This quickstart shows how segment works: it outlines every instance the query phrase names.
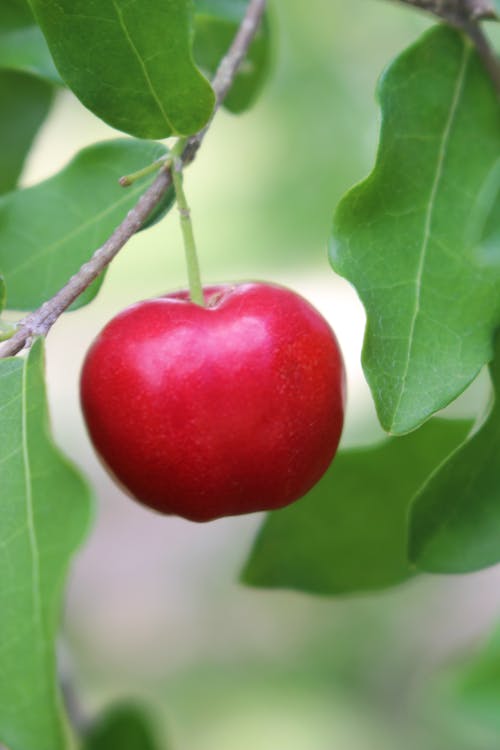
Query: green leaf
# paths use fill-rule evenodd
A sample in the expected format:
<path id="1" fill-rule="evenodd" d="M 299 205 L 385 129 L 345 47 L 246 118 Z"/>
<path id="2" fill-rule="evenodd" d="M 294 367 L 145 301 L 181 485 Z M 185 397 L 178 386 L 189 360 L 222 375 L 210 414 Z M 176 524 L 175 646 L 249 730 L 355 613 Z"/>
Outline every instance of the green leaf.
<path id="1" fill-rule="evenodd" d="M 303 591 L 329 595 L 381 589 L 407 580 L 412 574 L 406 555 L 407 514 L 410 501 L 430 473 L 464 437 L 470 426 L 469 422 L 434 419 L 413 434 L 400 438 L 391 438 L 376 446 L 350 450 L 339 454 L 323 478 L 304 499 L 268 516 L 259 534 L 249 560 L 243 572 L 243 581 L 252 585 L 297 589 Z"/>
<path id="2" fill-rule="evenodd" d="M 200 67 L 213 77 L 219 63 L 229 48 L 244 16 L 248 3 L 244 0 L 195 0 L 195 27 L 194 56 Z M 224 102 L 225 107 L 235 113 L 240 113 L 252 105 L 261 89 L 269 71 L 271 59 L 271 43 L 268 17 L 266 15 L 244 61 L 229 93 Z"/>
<path id="3" fill-rule="evenodd" d="M 155 178 L 155 174 L 124 189 L 118 184 L 119 176 L 134 172 L 164 155 L 167 149 L 161 144 L 123 139 L 98 144 L 82 150 L 67 167 L 55 176 L 31 188 L 9 194 L 0 199 L 0 267 L 8 287 L 8 304 L 11 309 L 33 309 L 53 295 L 79 268 L 108 237 Z M 94 298 L 102 281 L 102 277 L 75 302 L 76 306 L 84 305 Z M 163 203 L 163 211 L 172 203 L 171 191 Z"/>
<path id="4" fill-rule="evenodd" d="M 0 195 L 15 188 L 27 154 L 40 127 L 48 114 L 52 100 L 52 88 L 46 83 L 31 76 L 22 73 L 0 70 L 0 111 L 9 114 L 0 118 Z"/>
<path id="5" fill-rule="evenodd" d="M 2 312 L 5 306 L 6 294 L 6 289 L 4 280 L 2 276 L 0 276 L 0 313 Z"/>
<path id="6" fill-rule="evenodd" d="M 31 4 L 62 78 L 87 108 L 114 127 L 141 138 L 164 138 L 172 134 L 191 134 L 203 127 L 212 113 L 215 97 L 210 85 L 194 65 L 191 50 L 191 0 L 144 0 L 138 3 L 127 0 L 31 0 Z"/>
<path id="7" fill-rule="evenodd" d="M 0 740 L 11 750 L 68 750 L 68 731 L 57 687 L 54 639 L 57 632 L 62 588 L 68 565 L 89 524 L 89 490 L 79 475 L 54 446 L 49 433 L 47 408 L 43 377 L 43 351 L 40 339 L 34 345 L 27 359 L 17 358 L 0 360 L 0 403 L 2 427 L 0 431 L 0 477 L 2 516 L 0 528 L 0 645 L 1 659 L 0 682 Z"/>
<path id="8" fill-rule="evenodd" d="M 33 16 L 26 2 L 19 0 L 2 0 L 0 7 L 0 111 L 5 114 L 0 121 L 0 194 L 10 191 L 16 186 L 24 161 L 36 134 L 48 114 L 52 100 L 52 87 L 38 77 L 52 82 L 58 78 L 42 34 L 35 24 Z"/>
<path id="9" fill-rule="evenodd" d="M 21 71 L 33 74 L 54 83 L 62 83 L 54 64 L 42 33 L 36 24 L 28 4 L 23 0 L 2 0 L 0 8 L 0 68 Z"/>
<path id="10" fill-rule="evenodd" d="M 451 666 L 452 672 L 449 679 L 452 699 L 456 710 L 465 722 L 470 726 L 471 720 L 481 725 L 482 729 L 494 729 L 497 734 L 500 730 L 500 717 L 498 709 L 500 698 L 500 628 L 497 627 L 487 643 L 483 645 L 479 651 L 460 664 Z"/>
<path id="11" fill-rule="evenodd" d="M 125 703 L 113 707 L 104 714 L 91 729 L 85 739 L 84 750 L 160 750 L 152 720 L 148 713 L 136 705 Z M 162 746 L 162 750 L 167 749 Z"/>
<path id="12" fill-rule="evenodd" d="M 39 28 L 33 25 L 28 27 L 5 32 L 0 28 L 0 68 L 12 70 L 17 70 L 32 74 L 48 82 L 61 85 L 62 81 L 56 69 L 44 38 Z"/>
<path id="13" fill-rule="evenodd" d="M 432 572 L 459 573 L 477 570 L 500 562 L 500 337 L 497 337 L 496 358 L 490 368 L 495 396 L 495 402 L 487 419 L 481 428 L 453 454 L 449 460 L 434 474 L 416 499 L 410 515 L 410 556 L 421 569 Z"/>
<path id="14" fill-rule="evenodd" d="M 0 30 L 10 30 L 34 24 L 34 19 L 27 0 L 2 0 L 0 7 Z"/>
<path id="15" fill-rule="evenodd" d="M 384 429 L 399 434 L 410 431 L 461 393 L 492 355 L 493 331 L 500 316 L 500 252 L 487 256 L 476 249 L 500 183 L 500 105 L 488 76 L 470 43 L 460 33 L 441 25 L 428 33 L 389 67 L 380 84 L 378 93 L 382 110 L 382 130 L 376 166 L 372 174 L 344 197 L 336 213 L 330 257 L 335 270 L 353 283 L 365 306 L 368 319 L 363 357 L 364 366 Z"/>

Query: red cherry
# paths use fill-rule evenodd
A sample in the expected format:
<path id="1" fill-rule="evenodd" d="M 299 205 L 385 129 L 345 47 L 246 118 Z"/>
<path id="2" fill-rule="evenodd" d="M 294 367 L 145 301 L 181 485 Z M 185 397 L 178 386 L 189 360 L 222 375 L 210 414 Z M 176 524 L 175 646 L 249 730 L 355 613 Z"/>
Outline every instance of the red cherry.
<path id="1" fill-rule="evenodd" d="M 140 502 L 163 513 L 178 515 L 196 521 L 207 521 L 223 516 L 280 508 L 303 496 L 324 474 L 336 452 L 343 424 L 345 380 L 343 364 L 336 338 L 324 318 L 302 297 L 283 287 L 259 282 L 205 288 L 206 308 L 190 302 L 186 291 L 134 304 L 113 318 L 98 336 L 86 356 L 81 379 L 81 399 L 87 426 L 96 450 L 119 483 Z"/>

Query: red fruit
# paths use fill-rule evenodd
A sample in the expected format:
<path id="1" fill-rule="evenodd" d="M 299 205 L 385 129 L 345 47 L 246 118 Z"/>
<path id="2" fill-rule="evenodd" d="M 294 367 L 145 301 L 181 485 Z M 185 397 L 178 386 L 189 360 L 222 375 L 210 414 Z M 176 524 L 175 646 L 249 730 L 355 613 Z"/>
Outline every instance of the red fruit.
<path id="1" fill-rule="evenodd" d="M 303 496 L 322 476 L 336 452 L 343 423 L 345 379 L 341 354 L 333 332 L 322 316 L 302 297 L 282 287 L 259 282 L 205 288 L 206 308 L 191 303 L 186 291 L 131 305 L 108 323 L 92 345 L 85 360 L 81 380 L 81 396 L 84 415 L 95 448 L 119 483 L 140 502 L 163 513 L 174 514 L 196 521 L 282 507 Z"/>

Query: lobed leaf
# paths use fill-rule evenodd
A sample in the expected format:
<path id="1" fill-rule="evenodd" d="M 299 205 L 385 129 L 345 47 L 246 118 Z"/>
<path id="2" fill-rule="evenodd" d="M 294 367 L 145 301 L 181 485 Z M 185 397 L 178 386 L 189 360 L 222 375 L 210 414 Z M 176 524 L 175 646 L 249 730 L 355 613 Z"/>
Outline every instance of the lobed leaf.
<path id="1" fill-rule="evenodd" d="M 462 440 L 470 426 L 468 422 L 434 419 L 417 431 L 402 438 L 391 438 L 373 447 L 349 450 L 339 454 L 326 474 L 304 499 L 268 516 L 259 534 L 242 576 L 244 582 L 252 585 L 296 589 L 307 592 L 332 595 L 382 589 L 405 581 L 414 574 L 407 560 L 406 540 L 408 507 L 412 498 L 430 473 Z"/>
<path id="2" fill-rule="evenodd" d="M 165 138 L 173 134 L 190 134 L 202 129 L 212 114 L 215 98 L 210 85 L 193 63 L 191 47 L 191 0 L 30 0 L 36 18 L 44 34 L 57 67 L 63 79 L 85 106 L 110 125 L 140 138 Z"/>
<path id="3" fill-rule="evenodd" d="M 363 361 L 382 425 L 388 431 L 399 434 L 412 430 L 462 392 L 492 355 L 492 334 L 500 318 L 500 250 L 484 254 L 479 243 L 500 186 L 500 106 L 491 82 L 471 44 L 458 32 L 443 26 L 434 28 L 396 60 L 381 79 L 378 92 L 382 113 L 382 128 L 376 167 L 370 176 L 346 195 L 336 211 L 330 255 L 334 269 L 354 284 L 368 314 Z M 497 210 L 495 220 L 499 228 L 500 214 Z"/>
<path id="4" fill-rule="evenodd" d="M 500 561 L 500 464 L 498 458 L 500 454 L 500 338 L 498 336 L 495 361 L 489 366 L 494 389 L 495 401 L 490 413 L 480 430 L 455 451 L 449 459 L 430 479 L 416 498 L 411 510 L 410 521 L 410 557 L 418 567 L 429 572 L 460 573 L 478 570 Z"/>
<path id="5" fill-rule="evenodd" d="M 55 645 L 62 587 L 69 563 L 89 524 L 89 491 L 79 474 L 61 455 L 53 444 L 49 433 L 47 407 L 43 377 L 43 347 L 40 339 L 34 345 L 27 359 L 17 358 L 0 360 L 0 404 L 2 427 L 0 431 L 0 499 L 2 510 L 0 529 L 0 740 L 11 750 L 68 750 L 68 730 L 57 687 Z"/>
<path id="6" fill-rule="evenodd" d="M 195 23 L 194 56 L 200 67 L 212 77 L 231 44 L 246 11 L 248 3 L 244 0 L 195 0 Z M 271 39 L 268 15 L 266 14 L 235 79 L 223 105 L 233 113 L 239 113 L 249 108 L 253 103 L 258 95 L 269 72 L 271 60 Z"/>
<path id="7" fill-rule="evenodd" d="M 146 178 L 125 189 L 118 184 L 119 176 L 136 171 L 166 154 L 166 149 L 162 144 L 124 139 L 101 143 L 82 150 L 60 173 L 34 187 L 8 194 L 0 199 L 0 269 L 8 286 L 8 304 L 11 309 L 34 309 L 54 294 L 80 267 L 108 237 L 156 176 Z M 84 305 L 94 298 L 102 281 L 102 276 L 76 301 L 75 306 Z M 173 191 L 168 191 L 161 210 L 167 211 L 173 201 Z M 159 218 L 158 210 L 154 210 L 155 220 Z"/>
<path id="8" fill-rule="evenodd" d="M 138 706 L 126 702 L 112 707 L 105 712 L 91 728 L 84 741 L 84 750 L 160 750 L 152 720 L 148 713 Z M 167 749 L 162 746 L 162 750 Z"/>

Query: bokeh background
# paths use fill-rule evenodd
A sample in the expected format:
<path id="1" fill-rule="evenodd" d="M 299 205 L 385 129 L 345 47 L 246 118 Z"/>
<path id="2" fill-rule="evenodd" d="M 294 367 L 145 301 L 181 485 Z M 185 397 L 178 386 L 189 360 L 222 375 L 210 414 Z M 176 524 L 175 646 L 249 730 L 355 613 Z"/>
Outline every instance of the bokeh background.
<path id="1" fill-rule="evenodd" d="M 463 578 L 422 577 L 405 586 L 377 595 L 327 600 L 298 593 L 249 589 L 238 584 L 238 576 L 262 516 L 227 519 L 201 526 L 178 519 L 160 517 L 128 500 L 101 469 L 86 437 L 78 404 L 78 372 L 89 341 L 114 313 L 132 302 L 186 285 L 181 235 L 174 211 L 162 223 L 131 241 L 112 265 L 98 300 L 80 311 L 68 315 L 55 326 L 48 341 L 48 379 L 53 425 L 57 441 L 82 469 L 97 492 L 94 526 L 73 567 L 65 611 L 61 655 L 62 670 L 74 684 L 83 711 L 88 717 L 115 699 L 133 697 L 151 706 L 157 717 L 160 734 L 177 750 L 491 750 L 500 746 L 500 731 L 495 703 L 486 711 L 476 711 L 461 700 L 453 677 L 480 648 L 499 618 L 500 572 L 495 569 Z M 378 0 L 308 0 L 275 0 L 272 8 L 275 48 L 272 76 L 255 108 L 239 118 L 220 112 L 186 181 L 199 245 L 204 281 L 268 279 L 289 285 L 311 300 L 333 324 L 344 352 L 349 378 L 349 401 L 343 446 L 374 441 L 381 435 L 359 362 L 365 316 L 353 290 L 329 269 L 325 251 L 333 210 L 342 193 L 370 170 L 376 149 L 379 115 L 373 94 L 378 76 L 391 59 L 430 25 L 428 19 L 411 9 Z M 99 122 L 68 93 L 61 94 L 27 165 L 23 181 L 29 185 L 57 171 L 84 145 L 119 135 Z M 456 406 L 462 413 L 475 414 L 486 396 L 484 378 Z"/>

